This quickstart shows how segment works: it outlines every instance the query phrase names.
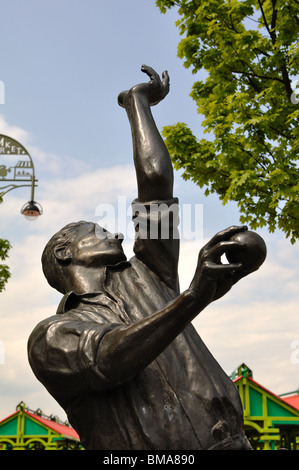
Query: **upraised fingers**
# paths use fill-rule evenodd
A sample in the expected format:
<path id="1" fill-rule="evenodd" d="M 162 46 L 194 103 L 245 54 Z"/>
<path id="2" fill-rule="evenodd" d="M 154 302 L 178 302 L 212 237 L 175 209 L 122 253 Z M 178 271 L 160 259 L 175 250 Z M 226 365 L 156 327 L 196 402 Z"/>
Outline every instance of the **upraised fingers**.
<path id="1" fill-rule="evenodd" d="M 145 73 L 150 77 L 151 81 L 156 81 L 154 80 L 160 81 L 160 78 L 158 73 L 151 67 L 147 66 L 148 65 L 143 64 L 141 68 L 141 71 Z"/>

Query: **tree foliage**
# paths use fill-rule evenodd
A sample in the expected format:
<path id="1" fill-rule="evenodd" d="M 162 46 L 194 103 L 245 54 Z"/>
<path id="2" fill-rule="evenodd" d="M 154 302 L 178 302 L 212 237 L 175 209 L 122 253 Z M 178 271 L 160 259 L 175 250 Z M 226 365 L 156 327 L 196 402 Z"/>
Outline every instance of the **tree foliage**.
<path id="1" fill-rule="evenodd" d="M 8 280 L 10 277 L 10 273 L 9 268 L 8 266 L 4 264 L 0 264 L 0 292 L 4 290 L 5 289 L 5 285 Z M 7 258 L 9 250 L 11 247 L 10 243 L 6 240 L 2 239 L 0 239 L 0 260 L 3 261 Z"/>
<path id="2" fill-rule="evenodd" d="M 178 46 L 178 56 L 184 60 L 184 65 L 195 73 L 201 71 L 206 78 L 195 82 L 191 94 L 197 105 L 198 113 L 202 115 L 206 138 L 198 140 L 184 122 L 163 128 L 163 135 L 176 169 L 184 168 L 183 178 L 192 180 L 201 187 L 205 187 L 205 194 L 216 193 L 223 202 L 237 201 L 241 215 L 240 220 L 254 229 L 265 226 L 272 232 L 278 227 L 294 242 L 299 236 L 299 203 L 298 199 L 299 181 L 298 159 L 299 139 L 298 119 L 299 115 L 299 90 L 293 85 L 299 77 L 299 0 L 157 0 L 156 4 L 163 14 L 172 7 L 177 7 L 179 18 L 177 22 L 182 38 Z"/>
<path id="3" fill-rule="evenodd" d="M 0 292 L 4 290 L 6 282 L 7 282 L 11 275 L 9 269 L 9 267 L 5 264 L 0 264 Z M 8 253 L 11 247 L 11 246 L 8 240 L 0 239 L 0 260 L 3 261 L 8 257 Z M 0 195 L 0 204 L 2 201 L 2 199 Z"/>

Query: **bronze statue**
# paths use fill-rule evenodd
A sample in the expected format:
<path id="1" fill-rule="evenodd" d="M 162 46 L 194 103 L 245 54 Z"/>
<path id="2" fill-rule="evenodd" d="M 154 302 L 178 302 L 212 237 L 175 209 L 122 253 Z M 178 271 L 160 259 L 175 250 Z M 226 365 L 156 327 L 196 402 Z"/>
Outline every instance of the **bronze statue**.
<path id="1" fill-rule="evenodd" d="M 169 75 L 164 71 L 162 78 L 150 67 L 144 65 L 142 69 L 150 78 L 149 82 L 140 84 L 119 95 L 118 102 L 126 111 L 131 127 L 139 197 L 133 204 L 133 215 L 136 225 L 135 255 L 128 262 L 122 248 L 122 238 L 118 235 L 99 236 L 100 228 L 92 222 L 80 222 L 67 225 L 48 242 L 42 257 L 43 269 L 49 283 L 64 295 L 56 314 L 38 324 L 30 336 L 28 346 L 30 364 L 36 376 L 65 410 L 69 420 L 80 436 L 83 445 L 86 449 L 127 450 L 167 450 L 252 449 L 243 431 L 243 412 L 237 389 L 206 347 L 191 322 L 205 307 L 228 292 L 237 281 L 259 267 L 265 257 L 266 252 L 263 240 L 243 227 L 233 226 L 218 233 L 200 250 L 196 271 L 189 288 L 183 293 L 179 292 L 177 265 L 179 253 L 179 241 L 173 226 L 172 236 L 152 238 L 140 235 L 140 226 L 147 227 L 152 215 L 151 206 L 176 207 L 177 199 L 173 198 L 173 171 L 168 152 L 152 118 L 151 107 L 163 100 L 169 90 Z M 222 265 L 220 258 L 225 253 L 237 259 Z M 255 266 L 245 266 L 255 254 Z M 245 240 L 231 238 L 242 233 Z M 176 225 L 177 217 L 173 212 L 172 221 Z M 145 211 L 139 211 L 141 204 Z"/>

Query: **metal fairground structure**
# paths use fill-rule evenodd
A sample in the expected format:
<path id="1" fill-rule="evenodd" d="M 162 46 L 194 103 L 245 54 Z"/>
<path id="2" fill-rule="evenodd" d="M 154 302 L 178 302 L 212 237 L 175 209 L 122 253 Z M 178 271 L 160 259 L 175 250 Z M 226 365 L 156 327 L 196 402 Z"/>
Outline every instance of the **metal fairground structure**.
<path id="1" fill-rule="evenodd" d="M 55 416 L 45 416 L 40 409 L 35 411 L 31 410 L 21 401 L 16 407 L 16 411 L 1 421 L 0 422 L 0 450 L 83 450 L 79 437 L 75 430 L 66 422 L 62 422 Z"/>
<path id="2" fill-rule="evenodd" d="M 29 153 L 23 145 L 10 137 L 0 134 L 0 203 L 4 195 L 14 189 L 22 187 L 30 187 L 31 189 L 30 199 L 21 209 L 21 213 L 29 220 L 34 220 L 43 213 L 41 205 L 34 200 L 34 192 L 37 181 L 35 177 L 35 171 L 33 161 Z"/>
<path id="3" fill-rule="evenodd" d="M 231 374 L 231 378 L 234 382 L 239 392 L 242 403 L 244 415 L 244 427 L 246 435 L 254 450 L 274 450 L 278 449 L 299 450 L 299 390 L 278 396 L 253 379 L 253 375 L 252 371 L 247 365 L 243 363 Z"/>

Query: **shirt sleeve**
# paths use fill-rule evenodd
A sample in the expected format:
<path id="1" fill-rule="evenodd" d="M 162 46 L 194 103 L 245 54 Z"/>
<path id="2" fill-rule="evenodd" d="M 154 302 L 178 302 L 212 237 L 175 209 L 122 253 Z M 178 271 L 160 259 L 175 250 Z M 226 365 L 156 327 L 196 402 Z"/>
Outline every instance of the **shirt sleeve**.
<path id="1" fill-rule="evenodd" d="M 179 206 L 177 197 L 166 201 L 153 201 L 145 203 L 140 203 L 135 199 L 132 204 L 132 215 L 135 231 L 135 235 L 134 252 L 137 258 L 157 274 L 162 281 L 169 287 L 178 291 L 178 279 L 179 239 L 179 232 L 178 228 L 179 222 Z"/>
<path id="2" fill-rule="evenodd" d="M 75 311 L 62 315 L 56 315 L 39 323 L 30 335 L 28 343 L 28 352 L 29 362 L 34 373 L 38 379 L 54 397 L 62 397 L 66 399 L 86 391 L 100 391 L 115 386 L 102 372 L 98 366 L 97 356 L 100 343 L 105 334 L 115 328 L 122 326 L 117 323 L 104 324 L 88 320 L 87 315 Z"/>

